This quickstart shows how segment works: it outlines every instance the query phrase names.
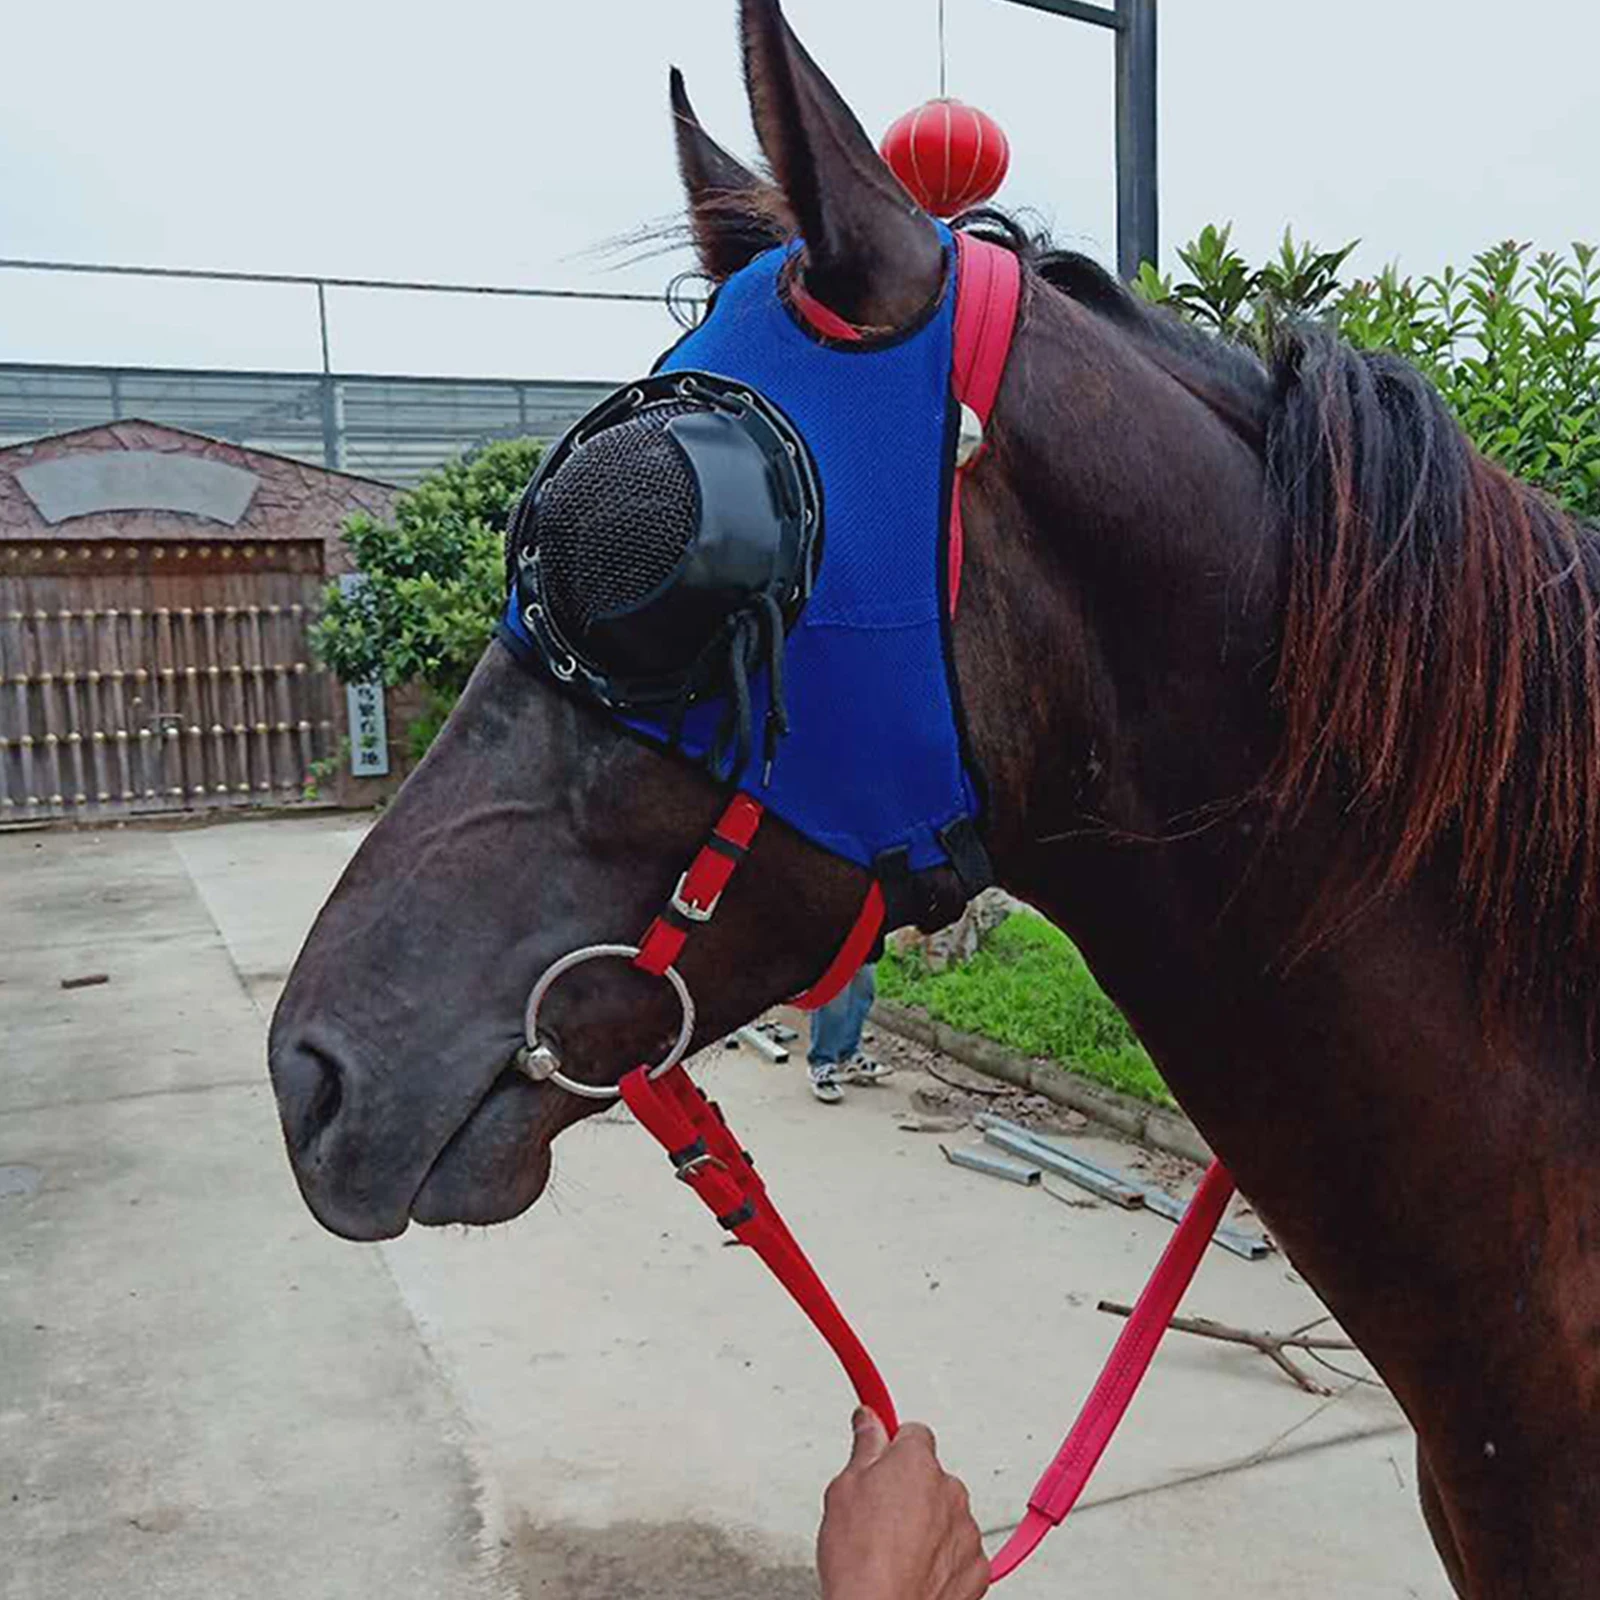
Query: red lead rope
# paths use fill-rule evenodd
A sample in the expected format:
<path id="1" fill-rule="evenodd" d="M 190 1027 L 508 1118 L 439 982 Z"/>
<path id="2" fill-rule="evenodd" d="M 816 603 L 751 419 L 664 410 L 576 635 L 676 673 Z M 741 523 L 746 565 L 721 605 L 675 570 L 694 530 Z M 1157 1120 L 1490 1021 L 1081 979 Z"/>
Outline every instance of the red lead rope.
<path id="1" fill-rule="evenodd" d="M 753 1249 L 833 1349 L 862 1403 L 875 1411 L 892 1434 L 898 1427 L 893 1401 L 872 1359 L 773 1204 L 748 1152 L 743 1149 L 718 1109 L 689 1079 L 681 1065 L 653 1078 L 640 1066 L 621 1081 L 621 1095 L 640 1123 L 666 1151 L 677 1175 L 736 1239 Z M 1108 1359 L 1107 1365 L 1061 1448 L 1031 1493 L 1025 1517 L 990 1564 L 996 1582 L 1016 1569 L 1070 1512 L 1125 1415 L 1235 1190 L 1230 1175 L 1218 1162 L 1210 1168 Z M 737 794 L 643 941 L 634 965 L 658 975 L 675 962 L 692 927 L 712 919 L 724 889 L 754 840 L 763 816 L 759 803 Z M 882 893 L 875 884 L 842 950 L 802 1002 L 824 1004 L 858 968 L 883 921 Z"/>
<path id="2" fill-rule="evenodd" d="M 731 1133 L 719 1109 L 693 1085 L 680 1065 L 653 1081 L 639 1068 L 622 1080 L 621 1095 L 641 1124 L 666 1149 L 679 1178 L 687 1184 L 728 1232 L 755 1251 L 836 1353 L 862 1403 L 873 1408 L 892 1433 L 898 1426 L 892 1399 L 875 1364 L 772 1203 L 749 1155 Z"/>
<path id="3" fill-rule="evenodd" d="M 676 1172 L 726 1229 L 755 1251 L 837 1354 L 861 1402 L 875 1411 L 892 1434 L 898 1428 L 893 1403 L 874 1363 L 777 1211 L 753 1165 L 717 1109 L 676 1065 L 654 1080 L 642 1066 L 622 1080 L 621 1095 L 642 1125 L 666 1149 Z M 1030 1496 L 1026 1515 L 990 1565 L 994 1581 L 1014 1571 L 1073 1507 L 1131 1403 L 1233 1193 L 1233 1181 L 1219 1162 L 1208 1171 L 1070 1433 Z M 958 234 L 958 288 L 951 388 L 981 426 L 987 424 L 1006 365 L 1020 301 L 1020 269 L 1013 253 Z M 658 976 L 675 963 L 692 928 L 712 919 L 727 883 L 753 842 L 764 812 L 753 798 L 737 794 L 641 944 L 634 964 Z M 845 943 L 816 984 L 793 1003 L 812 1010 L 834 998 L 862 965 L 880 933 L 886 911 L 880 886 L 874 881 Z M 959 463 L 952 495 L 947 599 L 953 616 L 959 595 L 963 556 L 962 489 L 977 452 Z M 858 332 L 808 295 L 798 281 L 790 287 L 798 310 L 831 337 L 852 341 Z"/>
<path id="4" fill-rule="evenodd" d="M 1024 1518 L 991 1562 L 991 1580 L 998 1581 L 1021 1565 L 1050 1531 L 1068 1516 L 1124 1417 L 1152 1361 L 1174 1313 L 1189 1285 L 1235 1190 L 1232 1178 L 1220 1162 L 1212 1163 L 1108 1359 L 1100 1377 L 1061 1448 L 1032 1491 Z"/>

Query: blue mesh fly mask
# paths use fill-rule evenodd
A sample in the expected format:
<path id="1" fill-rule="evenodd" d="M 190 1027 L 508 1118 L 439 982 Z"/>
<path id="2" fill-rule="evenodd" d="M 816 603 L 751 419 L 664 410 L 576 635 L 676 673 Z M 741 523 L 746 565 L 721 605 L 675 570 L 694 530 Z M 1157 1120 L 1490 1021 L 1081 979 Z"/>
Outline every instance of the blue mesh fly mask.
<path id="1" fill-rule="evenodd" d="M 845 983 L 885 928 L 910 922 L 939 927 L 992 878 L 980 834 L 980 787 L 965 746 L 949 636 L 961 571 L 960 481 L 977 456 L 1014 330 L 1020 278 L 1016 258 L 998 247 L 946 232 L 947 273 L 938 299 L 914 326 L 886 340 L 864 341 L 792 282 L 793 250 L 769 251 L 721 286 L 708 315 L 641 380 L 606 399 L 550 452 L 519 504 L 507 538 L 511 591 L 499 636 L 524 664 L 604 710 L 653 746 L 700 764 L 755 812 L 772 811 L 814 844 L 873 872 L 874 885 L 850 942 L 806 1000 L 818 1005 Z M 962 898 L 933 889 L 929 870 L 953 866 Z"/>

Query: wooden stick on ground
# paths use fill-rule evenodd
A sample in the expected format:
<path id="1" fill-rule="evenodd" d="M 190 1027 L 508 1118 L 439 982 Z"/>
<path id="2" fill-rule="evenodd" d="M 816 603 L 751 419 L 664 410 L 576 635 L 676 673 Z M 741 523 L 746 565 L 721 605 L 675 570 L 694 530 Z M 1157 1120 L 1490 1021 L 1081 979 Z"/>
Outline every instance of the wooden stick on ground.
<path id="1" fill-rule="evenodd" d="M 1357 1347 L 1348 1340 L 1311 1337 L 1308 1327 L 1281 1334 L 1240 1329 L 1205 1318 L 1172 1317 L 1169 1325 L 1172 1330 L 1218 1341 L 1238 1344 L 1253 1348 L 1270 1359 L 1305 1392 L 1323 1397 L 1334 1393 L 1289 1359 L 1284 1352 L 1289 1349 L 1312 1351 L 1354 1351 Z M 1124 1318 L 1131 1316 L 1133 1307 L 1120 1303 L 1100 1301 L 1097 1308 L 1101 1312 Z"/>
<path id="2" fill-rule="evenodd" d="M 939 1070 L 930 1062 L 922 1062 L 922 1069 L 939 1082 L 964 1093 L 969 1093 L 980 1097 L 994 1098 L 1017 1092 L 1010 1084 L 993 1085 L 963 1081 L 947 1075 Z"/>

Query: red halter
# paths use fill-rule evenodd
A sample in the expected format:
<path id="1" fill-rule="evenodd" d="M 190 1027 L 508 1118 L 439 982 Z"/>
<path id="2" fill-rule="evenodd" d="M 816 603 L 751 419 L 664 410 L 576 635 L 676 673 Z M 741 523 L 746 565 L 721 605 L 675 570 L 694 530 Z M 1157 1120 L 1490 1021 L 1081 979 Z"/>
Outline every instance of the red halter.
<path id="1" fill-rule="evenodd" d="M 663 1070 L 638 1067 L 623 1080 L 619 1091 L 640 1123 L 666 1150 L 675 1170 L 726 1230 L 757 1253 L 835 1351 L 862 1403 L 874 1409 L 891 1433 L 898 1427 L 893 1402 L 877 1368 L 776 1209 L 749 1155 L 728 1127 L 718 1107 L 693 1085 L 680 1064 Z M 1219 1162 L 1210 1168 L 1066 1440 L 1032 1492 L 1023 1520 L 990 1564 L 996 1581 L 1014 1571 L 1073 1507 L 1129 1405 L 1234 1191 L 1232 1180 Z M 958 280 L 952 384 L 963 411 L 963 433 L 951 503 L 949 595 L 953 615 L 959 593 L 963 550 L 962 491 L 967 474 L 982 454 L 983 438 L 1009 354 L 1020 300 L 1020 267 L 1013 253 L 958 234 Z M 714 917 L 724 889 L 753 843 L 764 813 L 757 801 L 737 794 L 641 943 L 633 964 L 658 976 L 673 969 L 691 931 Z M 793 1003 L 814 1010 L 838 995 L 866 959 L 882 928 L 886 908 L 881 886 L 874 881 L 845 943 L 816 984 Z M 857 331 L 794 284 L 790 291 L 797 310 L 831 338 L 859 338 Z"/>

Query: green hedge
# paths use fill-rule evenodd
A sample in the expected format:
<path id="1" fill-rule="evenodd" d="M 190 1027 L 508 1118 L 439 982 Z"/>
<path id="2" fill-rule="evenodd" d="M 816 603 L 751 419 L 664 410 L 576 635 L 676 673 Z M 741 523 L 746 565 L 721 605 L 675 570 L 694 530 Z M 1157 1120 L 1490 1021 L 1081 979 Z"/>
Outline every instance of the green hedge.
<path id="1" fill-rule="evenodd" d="M 973 960 L 931 972 L 919 951 L 888 950 L 878 970 L 879 991 L 886 999 L 921 1007 L 948 1025 L 998 1041 L 1031 1056 L 1048 1058 L 1110 1087 L 1165 1107 L 1175 1104 L 1153 1064 L 1116 1007 L 1099 988 L 1083 960 L 1067 937 L 1034 913 L 1014 913 L 988 935 Z"/>
<path id="2" fill-rule="evenodd" d="M 1360 349 L 1385 349 L 1412 361 L 1438 389 L 1474 442 L 1487 456 L 1547 491 L 1580 516 L 1600 516 L 1600 257 L 1593 246 L 1575 241 L 1568 252 L 1536 251 L 1524 242 L 1507 241 L 1482 250 L 1467 266 L 1414 277 L 1391 265 L 1369 278 L 1344 274 L 1354 242 L 1328 252 L 1285 235 L 1278 254 L 1255 267 L 1232 245 L 1230 227 L 1210 225 L 1179 252 L 1183 273 L 1164 277 L 1147 264 L 1135 286 L 1140 294 L 1208 328 L 1265 348 L 1283 316 L 1319 319 Z"/>

